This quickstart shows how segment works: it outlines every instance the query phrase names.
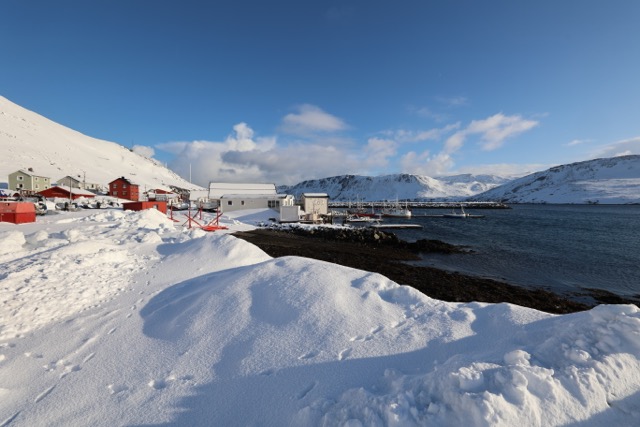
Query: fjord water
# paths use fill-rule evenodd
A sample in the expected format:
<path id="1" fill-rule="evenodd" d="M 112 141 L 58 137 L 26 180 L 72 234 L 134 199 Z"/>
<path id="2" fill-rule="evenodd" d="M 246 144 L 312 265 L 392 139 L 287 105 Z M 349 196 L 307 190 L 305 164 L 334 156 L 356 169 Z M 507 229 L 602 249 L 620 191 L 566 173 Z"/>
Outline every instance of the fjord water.
<path id="1" fill-rule="evenodd" d="M 486 216 L 482 218 L 455 219 L 424 217 L 419 215 L 438 215 L 446 212 L 440 209 L 414 210 L 411 222 L 423 224 L 424 230 L 402 230 L 397 233 L 402 239 L 413 240 L 422 238 L 442 240 L 449 243 L 468 246 L 473 252 L 469 254 L 443 255 L 425 255 L 420 264 L 468 274 L 502 280 L 515 285 L 542 287 L 565 294 L 575 294 L 586 288 L 603 289 L 622 296 L 640 295 L 640 205 L 512 205 L 512 209 L 496 210 L 478 210 L 468 209 L 468 213 Z"/>

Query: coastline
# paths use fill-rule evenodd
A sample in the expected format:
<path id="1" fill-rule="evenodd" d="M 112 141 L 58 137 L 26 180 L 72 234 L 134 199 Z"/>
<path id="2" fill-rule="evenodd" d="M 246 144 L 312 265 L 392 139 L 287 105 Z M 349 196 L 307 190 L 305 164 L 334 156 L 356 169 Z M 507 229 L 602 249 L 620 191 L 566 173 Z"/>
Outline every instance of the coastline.
<path id="1" fill-rule="evenodd" d="M 381 274 L 402 285 L 408 285 L 432 298 L 450 302 L 463 302 L 510 303 L 550 313 L 561 314 L 587 310 L 600 303 L 634 303 L 612 294 L 596 295 L 591 295 L 597 304 L 588 304 L 576 301 L 543 289 L 531 289 L 513 285 L 499 281 L 440 270 L 436 268 L 412 265 L 407 262 L 418 260 L 421 252 L 434 252 L 447 253 L 464 250 L 440 241 L 424 240 L 414 243 L 408 243 L 397 238 L 394 234 L 378 232 L 368 229 L 313 229 L 291 228 L 289 229 L 261 229 L 232 233 L 237 237 L 254 244 L 273 257 L 290 256 L 301 256 L 330 262 L 341 265 Z"/>

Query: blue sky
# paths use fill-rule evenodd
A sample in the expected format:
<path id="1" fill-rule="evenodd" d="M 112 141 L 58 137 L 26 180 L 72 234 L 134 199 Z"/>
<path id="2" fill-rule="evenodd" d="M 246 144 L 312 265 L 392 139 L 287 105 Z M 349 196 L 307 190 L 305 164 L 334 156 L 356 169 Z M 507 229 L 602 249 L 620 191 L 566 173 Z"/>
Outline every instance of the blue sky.
<path id="1" fill-rule="evenodd" d="M 0 96 L 88 135 L 119 143 L 166 163 L 183 176 L 203 185 L 212 180 L 294 183 L 306 179 L 345 174 L 375 175 L 404 172 L 435 176 L 462 173 L 519 174 L 559 164 L 640 151 L 640 1 L 545 0 L 531 1 L 494 0 L 352 1 L 146 1 L 126 0 L 62 1 L 2 0 L 0 4 Z"/>

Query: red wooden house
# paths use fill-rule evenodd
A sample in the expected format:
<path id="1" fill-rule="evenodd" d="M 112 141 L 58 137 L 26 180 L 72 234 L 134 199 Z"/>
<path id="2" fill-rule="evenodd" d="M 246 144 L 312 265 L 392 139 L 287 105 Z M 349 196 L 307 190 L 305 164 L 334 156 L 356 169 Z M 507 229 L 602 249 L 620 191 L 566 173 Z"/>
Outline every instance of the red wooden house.
<path id="1" fill-rule="evenodd" d="M 129 180 L 124 177 L 121 177 L 109 183 L 109 195 L 113 197 L 135 201 L 139 201 L 139 185 L 133 183 Z"/>
<path id="2" fill-rule="evenodd" d="M 94 198 L 95 194 L 88 191 L 77 188 L 71 188 L 67 186 L 54 186 L 47 189 L 41 191 L 37 193 L 47 198 L 63 198 L 75 200 L 79 198 Z"/>

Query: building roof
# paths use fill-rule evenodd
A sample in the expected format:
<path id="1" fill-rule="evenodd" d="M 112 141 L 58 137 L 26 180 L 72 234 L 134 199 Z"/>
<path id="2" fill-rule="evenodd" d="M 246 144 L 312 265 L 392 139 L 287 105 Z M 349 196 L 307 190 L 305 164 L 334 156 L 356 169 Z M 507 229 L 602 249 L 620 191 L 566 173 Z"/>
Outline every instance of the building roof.
<path id="1" fill-rule="evenodd" d="M 327 193 L 303 193 L 302 196 L 306 198 L 327 198 L 329 197 Z"/>
<path id="2" fill-rule="evenodd" d="M 221 199 L 261 199 L 265 198 L 276 199 L 283 199 L 287 197 L 287 195 L 281 194 L 225 194 L 219 197 Z"/>
<path id="3" fill-rule="evenodd" d="M 89 191 L 77 188 L 70 188 L 69 186 L 61 185 L 56 185 L 41 191 L 45 191 L 53 189 L 60 189 L 68 193 L 73 193 L 71 194 L 78 195 L 91 197 L 95 197 L 95 193 L 93 193 Z"/>
<path id="4" fill-rule="evenodd" d="M 210 182 L 209 187 L 209 198 L 213 199 L 220 198 L 224 195 L 228 196 L 233 194 L 250 195 L 248 194 L 263 195 L 276 195 L 277 193 L 275 184 L 269 183 L 228 183 Z"/>
<path id="5" fill-rule="evenodd" d="M 127 182 L 130 185 L 138 186 L 138 184 L 131 181 L 131 180 L 124 177 L 119 177 L 109 182 L 109 184 L 110 184 L 116 181 L 123 180 Z"/>
<path id="6" fill-rule="evenodd" d="M 20 172 L 18 173 L 20 173 L 34 177 L 49 178 L 48 176 L 40 175 L 38 175 L 31 170 L 20 169 L 17 171 L 13 172 L 13 174 Z"/>

